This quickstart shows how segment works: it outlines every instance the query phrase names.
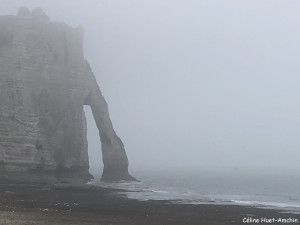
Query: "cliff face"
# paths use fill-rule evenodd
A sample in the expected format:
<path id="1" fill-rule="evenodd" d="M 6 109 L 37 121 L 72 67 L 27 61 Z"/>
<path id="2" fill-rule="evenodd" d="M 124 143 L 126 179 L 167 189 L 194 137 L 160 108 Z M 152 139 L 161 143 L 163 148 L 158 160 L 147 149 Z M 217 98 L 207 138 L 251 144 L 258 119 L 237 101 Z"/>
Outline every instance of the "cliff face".
<path id="1" fill-rule="evenodd" d="M 102 146 L 104 168 L 102 180 L 130 180 L 135 179 L 128 174 L 128 162 L 125 150 L 122 142 L 113 129 L 106 102 L 102 95 L 88 62 L 83 58 L 83 30 L 79 28 L 73 29 L 63 23 L 51 22 L 41 9 L 35 9 L 31 13 L 25 8 L 21 8 L 17 16 L 0 16 L 0 171 L 18 171 L 26 173 L 44 173 L 53 174 L 57 177 L 80 177 L 84 180 L 88 180 L 91 176 L 88 172 L 89 167 L 86 131 L 86 121 L 83 109 L 83 105 L 90 105 L 98 128 Z"/>

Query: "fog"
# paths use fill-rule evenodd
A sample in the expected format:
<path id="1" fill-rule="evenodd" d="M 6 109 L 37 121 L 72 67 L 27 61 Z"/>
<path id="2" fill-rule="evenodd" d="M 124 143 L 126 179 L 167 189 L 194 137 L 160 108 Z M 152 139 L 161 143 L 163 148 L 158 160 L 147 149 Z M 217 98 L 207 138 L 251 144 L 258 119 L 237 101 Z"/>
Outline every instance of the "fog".
<path id="1" fill-rule="evenodd" d="M 41 7 L 52 21 L 63 21 L 74 27 L 81 25 L 85 31 L 84 53 L 93 70 L 103 94 L 109 105 L 110 115 L 115 129 L 125 145 L 133 176 L 138 171 L 186 171 L 220 170 L 299 171 L 300 145 L 300 107 L 298 103 L 300 96 L 299 56 L 300 50 L 300 1 L 256 0 L 206 0 L 153 0 L 149 1 L 131 0 L 77 0 L 67 1 L 1 0 L 0 15 L 15 15 L 20 6 L 26 6 L 31 10 L 37 6 Z M 101 163 L 100 144 L 98 132 L 89 109 L 85 108 L 88 118 L 89 152 L 92 170 L 100 172 Z"/>

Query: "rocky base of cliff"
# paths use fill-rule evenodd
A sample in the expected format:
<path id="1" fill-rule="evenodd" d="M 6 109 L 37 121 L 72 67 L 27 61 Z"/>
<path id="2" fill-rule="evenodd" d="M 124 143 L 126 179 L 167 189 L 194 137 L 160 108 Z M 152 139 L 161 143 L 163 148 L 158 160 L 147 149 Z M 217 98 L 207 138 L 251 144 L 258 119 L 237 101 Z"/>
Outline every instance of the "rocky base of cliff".
<path id="1" fill-rule="evenodd" d="M 127 167 L 121 169 L 117 168 L 118 169 L 112 168 L 107 169 L 104 165 L 103 173 L 101 177 L 101 181 L 111 182 L 124 180 L 125 181 L 136 181 L 136 178 L 135 178 L 129 174 L 128 169 Z"/>
<path id="2" fill-rule="evenodd" d="M 35 185 L 58 184 L 62 183 L 75 184 L 85 184 L 94 177 L 86 170 L 81 170 L 80 168 L 76 168 L 64 169 L 61 168 L 54 171 L 50 171 L 48 172 L 35 170 L 27 172 L 17 171 L 0 171 L 0 183 L 3 184 L 22 184 L 22 185 L 26 184 Z"/>

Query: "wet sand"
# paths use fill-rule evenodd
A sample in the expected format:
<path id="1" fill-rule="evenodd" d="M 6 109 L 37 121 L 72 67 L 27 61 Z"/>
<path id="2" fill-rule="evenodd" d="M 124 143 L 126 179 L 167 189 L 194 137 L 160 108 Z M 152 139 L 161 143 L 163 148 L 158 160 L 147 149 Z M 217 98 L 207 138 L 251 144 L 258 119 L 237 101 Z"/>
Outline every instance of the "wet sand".
<path id="1" fill-rule="evenodd" d="M 176 204 L 165 201 L 148 201 L 144 202 L 128 199 L 124 196 L 121 196 L 114 190 L 88 186 L 72 186 L 62 185 L 58 186 L 8 185 L 2 184 L 0 187 L 0 225 L 49 225 L 89 225 L 93 224 L 102 225 L 146 225 L 150 224 L 169 225 L 177 224 L 188 225 L 250 224 L 264 224 L 262 223 L 243 223 L 244 218 L 260 219 L 263 218 L 271 219 L 286 218 L 291 218 L 300 220 L 300 216 L 295 214 L 281 213 L 275 210 L 259 209 L 252 207 L 211 205 L 188 205 Z M 276 222 L 272 224 L 285 224 Z M 297 223 L 288 223 L 291 224 L 299 224 Z"/>

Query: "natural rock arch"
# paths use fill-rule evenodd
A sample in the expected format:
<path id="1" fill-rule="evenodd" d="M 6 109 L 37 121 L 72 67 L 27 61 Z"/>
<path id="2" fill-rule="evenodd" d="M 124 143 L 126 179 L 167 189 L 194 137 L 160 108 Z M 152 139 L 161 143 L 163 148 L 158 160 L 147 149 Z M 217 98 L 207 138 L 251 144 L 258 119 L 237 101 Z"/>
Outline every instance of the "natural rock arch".
<path id="1" fill-rule="evenodd" d="M 86 131 L 86 121 L 83 110 L 84 105 L 90 106 L 98 128 L 101 141 L 104 167 L 103 174 L 101 179 L 110 181 L 119 180 L 135 180 L 128 172 L 128 161 L 122 140 L 115 133 L 109 115 L 108 107 L 89 65 L 83 56 L 83 28 L 71 28 L 63 23 L 51 22 L 41 9 L 34 9 L 31 14 L 27 8 L 21 8 L 17 16 L 0 16 L 0 23 L 0 140 L 0 171 L 16 171 L 28 173 L 35 172 L 53 174 L 64 181 L 73 176 L 87 181 L 91 176 L 88 171 L 89 166 Z"/>

